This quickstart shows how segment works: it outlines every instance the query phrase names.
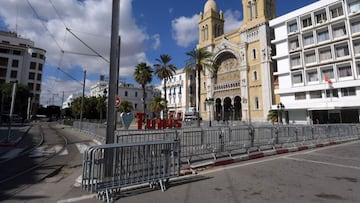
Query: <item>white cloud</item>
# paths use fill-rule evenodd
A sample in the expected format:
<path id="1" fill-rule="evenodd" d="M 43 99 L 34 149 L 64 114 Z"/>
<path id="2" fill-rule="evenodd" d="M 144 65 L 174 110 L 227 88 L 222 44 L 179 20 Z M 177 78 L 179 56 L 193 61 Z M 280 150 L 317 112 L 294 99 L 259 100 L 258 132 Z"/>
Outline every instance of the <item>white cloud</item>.
<path id="1" fill-rule="evenodd" d="M 152 46 L 153 49 L 155 50 L 159 48 L 160 44 L 160 35 L 158 34 L 156 34 L 152 36 L 152 38 L 154 42 Z"/>
<path id="2" fill-rule="evenodd" d="M 193 15 L 192 17 L 188 17 L 182 16 L 173 20 L 172 21 L 172 36 L 173 38 L 179 46 L 183 47 L 187 47 L 198 40 L 198 21 L 199 15 Z M 224 29 L 225 33 L 226 33 L 240 27 L 241 23 L 242 25 L 242 20 L 240 20 L 241 16 L 241 12 L 237 10 L 227 10 L 224 14 L 225 22 Z"/>
<path id="3" fill-rule="evenodd" d="M 186 47 L 198 39 L 198 14 L 194 15 L 190 18 L 186 17 L 183 16 L 171 21 L 172 27 L 172 37 L 176 42 L 177 45 L 182 47 Z"/>
<path id="4" fill-rule="evenodd" d="M 66 30 L 66 26 L 79 38 L 109 61 L 111 26 L 112 0 L 86 0 L 81 2 L 77 0 L 55 1 L 28 0 L 37 13 L 39 18 L 37 16 L 26 1 L 13 0 L 1 1 L 0 12 L 0 17 L 7 26 L 9 30 L 15 31 L 24 38 L 28 38 L 35 42 L 35 46 L 46 49 L 46 63 L 52 67 L 56 67 L 60 66 L 63 70 L 68 72 L 75 66 L 84 68 L 88 74 L 103 74 L 108 75 L 108 71 L 109 63 L 99 57 L 92 57 L 72 53 L 83 53 L 94 55 L 93 52 Z M 132 14 L 132 0 L 122 0 L 120 3 L 120 33 L 122 41 L 121 45 L 120 72 L 121 77 L 133 75 L 134 64 L 138 64 L 141 61 L 147 61 L 146 56 L 144 42 L 150 38 L 146 32 L 137 26 Z M 51 85 L 52 78 L 44 79 L 42 87 L 48 87 L 55 88 L 60 85 Z M 72 90 L 71 86 L 72 82 L 62 82 L 60 86 L 64 86 L 69 87 L 60 89 Z M 154 47 L 158 46 L 160 43 L 159 37 L 154 36 Z M 65 51 L 62 56 L 61 50 Z M 41 91 L 45 94 L 47 91 Z"/>

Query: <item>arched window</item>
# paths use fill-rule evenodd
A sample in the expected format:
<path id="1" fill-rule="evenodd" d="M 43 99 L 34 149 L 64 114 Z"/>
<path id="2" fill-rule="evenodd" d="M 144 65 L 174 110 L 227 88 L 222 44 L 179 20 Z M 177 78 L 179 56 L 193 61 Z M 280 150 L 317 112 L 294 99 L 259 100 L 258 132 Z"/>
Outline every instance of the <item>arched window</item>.
<path id="1" fill-rule="evenodd" d="M 253 49 L 252 52 L 252 58 L 255 60 L 257 57 L 256 49 Z"/>
<path id="2" fill-rule="evenodd" d="M 128 92 L 126 91 L 124 93 L 126 98 L 128 96 Z"/>
<path id="3" fill-rule="evenodd" d="M 208 40 L 208 25 L 205 25 L 205 40 Z"/>
<path id="4" fill-rule="evenodd" d="M 248 15 L 250 22 L 252 19 L 252 8 L 251 1 L 249 1 L 247 7 L 248 11 Z"/>
<path id="5" fill-rule="evenodd" d="M 205 41 L 205 26 L 203 26 L 201 31 L 202 37 L 202 41 Z"/>
<path id="6" fill-rule="evenodd" d="M 254 19 L 258 17 L 257 6 L 257 1 L 255 0 L 253 0 L 251 8 L 252 8 L 252 18 Z"/>
<path id="7" fill-rule="evenodd" d="M 257 71 L 254 71 L 253 74 L 253 79 L 254 81 L 258 80 L 258 78 Z"/>
<path id="8" fill-rule="evenodd" d="M 258 97 L 255 97 L 254 103 L 255 107 L 255 109 L 259 109 L 260 108 L 259 104 L 259 100 Z"/>

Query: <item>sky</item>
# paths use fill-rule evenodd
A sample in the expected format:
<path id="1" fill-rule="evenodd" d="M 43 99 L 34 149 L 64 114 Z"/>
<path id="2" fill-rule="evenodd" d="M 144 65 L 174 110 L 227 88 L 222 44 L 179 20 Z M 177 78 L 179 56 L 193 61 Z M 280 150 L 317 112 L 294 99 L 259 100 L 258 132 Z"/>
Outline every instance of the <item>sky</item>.
<path id="1" fill-rule="evenodd" d="M 88 94 L 90 87 L 98 82 L 101 74 L 108 78 L 109 72 L 112 0 L 2 0 L 0 8 L 0 31 L 16 31 L 21 37 L 30 39 L 35 42 L 35 46 L 46 50 L 46 61 L 43 71 L 42 91 L 40 101 L 41 105 L 60 105 L 63 99 L 72 94 L 78 94 L 82 92 L 82 85 L 84 77 L 84 71 L 86 71 L 85 89 Z M 185 54 L 194 49 L 198 41 L 198 15 L 203 11 L 206 0 L 157 0 L 153 1 L 141 0 L 120 0 L 120 30 L 121 42 L 120 65 L 120 81 L 138 85 L 133 78 L 133 72 L 137 64 L 145 62 L 152 67 L 161 54 L 166 54 L 172 57 L 171 63 L 179 69 L 184 68 L 185 62 L 189 57 Z M 243 13 L 241 0 L 216 0 L 218 10 L 222 10 L 225 18 L 225 33 L 239 27 L 242 23 Z M 277 17 L 314 2 L 318 0 L 277 0 Z M 160 85 L 159 79 L 154 76 L 152 85 Z"/>

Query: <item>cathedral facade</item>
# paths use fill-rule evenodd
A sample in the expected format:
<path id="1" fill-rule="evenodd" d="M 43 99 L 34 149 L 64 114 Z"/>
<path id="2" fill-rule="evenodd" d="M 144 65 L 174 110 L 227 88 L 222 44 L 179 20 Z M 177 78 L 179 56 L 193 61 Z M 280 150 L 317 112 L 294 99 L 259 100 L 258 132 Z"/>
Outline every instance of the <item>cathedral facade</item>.
<path id="1" fill-rule="evenodd" d="M 266 121 L 267 115 L 273 104 L 277 104 L 274 94 L 274 81 L 273 73 L 276 68 L 271 60 L 272 53 L 271 40 L 273 37 L 273 32 L 269 26 L 269 21 L 275 17 L 275 0 L 242 0 L 243 8 L 243 24 L 238 28 L 228 33 L 224 33 L 224 17 L 222 11 L 218 10 L 215 0 L 208 0 L 205 4 L 203 13 L 200 13 L 198 25 L 199 31 L 199 41 L 197 45 L 197 49 L 204 48 L 213 53 L 211 61 L 216 68 L 216 72 L 205 68 L 204 74 L 201 74 L 200 95 L 200 101 L 198 101 L 201 117 L 205 120 L 225 121 L 234 120 L 249 122 L 253 121 L 258 122 Z"/>

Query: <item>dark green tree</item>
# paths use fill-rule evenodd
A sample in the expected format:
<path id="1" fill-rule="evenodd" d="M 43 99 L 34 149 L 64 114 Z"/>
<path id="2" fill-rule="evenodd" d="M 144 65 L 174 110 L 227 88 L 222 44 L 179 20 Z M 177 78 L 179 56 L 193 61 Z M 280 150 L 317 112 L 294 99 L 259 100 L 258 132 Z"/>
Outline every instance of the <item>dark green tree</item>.
<path id="1" fill-rule="evenodd" d="M 269 110 L 267 117 L 267 120 L 273 122 L 271 123 L 278 122 L 278 111 L 276 110 Z"/>
<path id="2" fill-rule="evenodd" d="M 28 99 L 30 95 L 30 91 L 27 85 L 20 84 L 16 84 L 16 93 L 14 109 L 14 113 L 18 114 L 23 117 L 26 117 L 27 111 Z M 13 83 L 5 83 L 0 86 L 0 90 L 1 94 L 0 93 L 1 99 L 1 110 L 4 114 L 5 112 L 9 113 L 11 102 L 12 95 Z"/>
<path id="3" fill-rule="evenodd" d="M 150 66 L 148 66 L 145 62 L 141 62 L 143 63 L 140 63 L 135 67 L 134 76 L 136 82 L 140 84 L 143 92 L 142 101 L 142 107 L 144 115 L 145 113 L 146 103 L 145 98 L 146 100 L 146 85 L 149 83 L 151 83 L 153 76 L 153 71 Z"/>
<path id="4" fill-rule="evenodd" d="M 167 101 L 165 99 L 160 97 L 161 96 L 155 96 L 151 101 L 149 105 L 149 109 L 153 112 L 155 113 L 156 118 L 160 118 L 160 112 L 165 109 L 167 108 Z"/>
<path id="5" fill-rule="evenodd" d="M 132 111 L 133 109 L 133 105 L 130 101 L 124 100 L 125 101 L 121 101 L 119 108 L 119 112 L 124 113 L 128 113 Z"/>
<path id="6" fill-rule="evenodd" d="M 167 87 L 167 81 L 172 78 L 176 70 L 176 68 L 173 64 L 169 64 L 172 58 L 168 55 L 164 54 L 159 56 L 161 57 L 154 60 L 158 61 L 157 62 L 157 64 L 154 64 L 155 69 L 155 73 L 156 75 L 159 79 L 164 81 L 163 85 L 164 93 L 164 98 L 166 102 L 167 100 L 167 91 L 166 85 Z"/>
<path id="7" fill-rule="evenodd" d="M 196 71 L 197 82 L 196 87 L 197 85 L 197 97 L 196 108 L 200 118 L 200 105 L 201 77 L 201 73 L 205 67 L 211 67 L 212 64 L 210 60 L 213 55 L 211 52 L 207 51 L 206 47 L 203 48 L 197 49 L 197 48 L 191 51 L 186 53 L 190 58 L 189 57 L 188 63 L 185 68 L 188 69 L 185 71 L 188 71 L 192 69 Z M 198 119 L 198 126 L 200 126 L 200 119 Z"/>

